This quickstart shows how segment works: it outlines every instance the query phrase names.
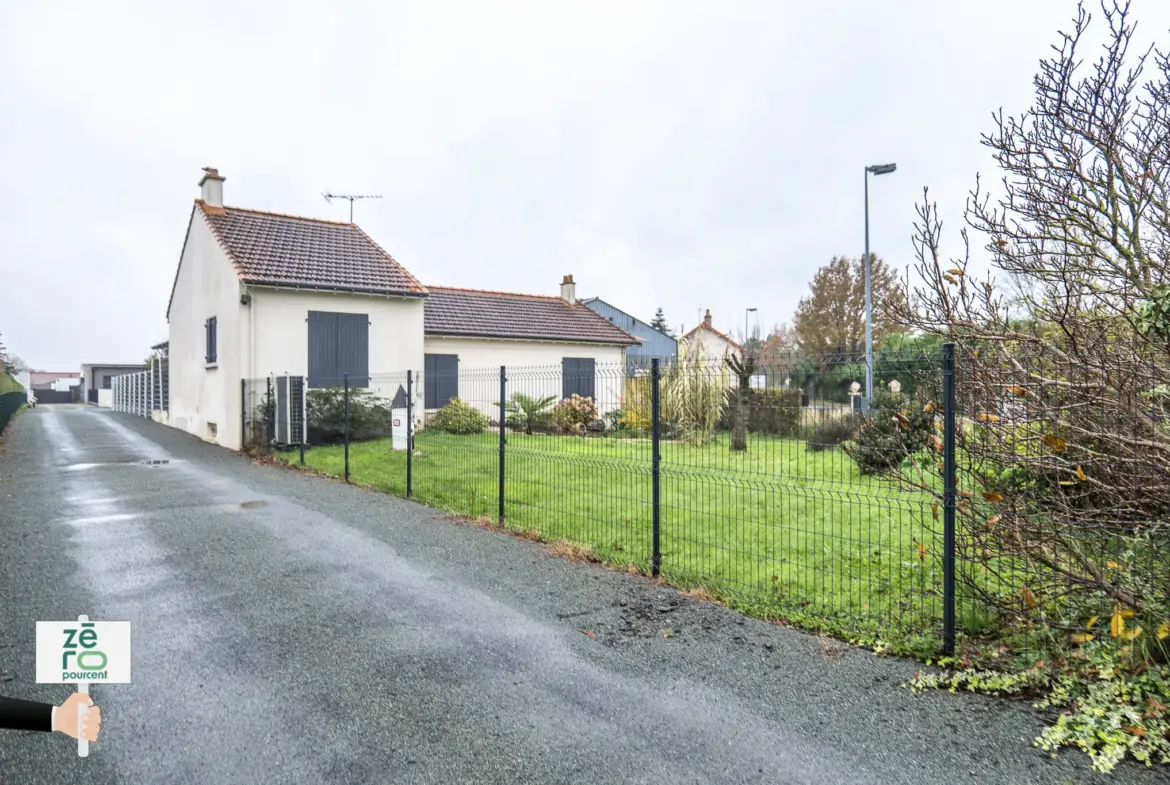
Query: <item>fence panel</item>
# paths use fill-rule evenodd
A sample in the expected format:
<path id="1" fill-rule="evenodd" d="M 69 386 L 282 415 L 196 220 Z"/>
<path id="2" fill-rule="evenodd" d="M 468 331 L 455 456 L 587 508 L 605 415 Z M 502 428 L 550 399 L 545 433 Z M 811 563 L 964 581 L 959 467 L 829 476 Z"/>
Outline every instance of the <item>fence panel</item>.
<path id="1" fill-rule="evenodd" d="M 899 637 L 937 647 L 943 639 L 944 583 L 942 412 L 943 372 L 939 354 L 895 356 L 887 351 L 874 366 L 876 390 L 868 408 L 862 405 L 863 364 L 832 359 L 779 361 L 742 367 L 721 358 L 685 357 L 659 369 L 657 406 L 651 368 L 577 361 L 553 366 L 470 369 L 436 359 L 420 372 L 372 375 L 368 380 L 316 379 L 308 391 L 307 445 L 278 443 L 273 379 L 247 380 L 241 384 L 245 446 L 359 484 L 406 496 L 408 471 L 415 498 L 461 515 L 488 520 L 576 547 L 578 555 L 649 573 L 659 568 L 667 580 L 809 626 L 875 637 Z M 410 388 L 416 429 L 412 452 L 407 451 L 402 431 Z"/>
<path id="2" fill-rule="evenodd" d="M 20 409 L 23 406 L 27 403 L 27 392 L 18 390 L 4 393 L 0 393 L 0 434 L 2 434 L 10 421 Z"/>

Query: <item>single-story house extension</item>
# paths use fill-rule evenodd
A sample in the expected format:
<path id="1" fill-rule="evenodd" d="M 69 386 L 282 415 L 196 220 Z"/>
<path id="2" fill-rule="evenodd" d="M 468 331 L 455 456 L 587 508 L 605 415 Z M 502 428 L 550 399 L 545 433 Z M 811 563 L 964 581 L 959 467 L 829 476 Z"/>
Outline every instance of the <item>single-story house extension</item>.
<path id="1" fill-rule="evenodd" d="M 415 390 L 415 410 L 447 402 L 456 393 L 490 404 L 498 399 L 498 376 L 493 393 L 466 390 L 467 371 L 510 365 L 546 366 L 554 362 L 574 379 L 588 376 L 585 364 L 622 363 L 624 348 L 638 341 L 576 301 L 571 276 L 562 286 L 562 298 L 426 287 L 355 224 L 224 206 L 222 177 L 215 168 L 206 168 L 199 184 L 201 191 L 191 211 L 167 311 L 169 330 L 169 425 L 235 450 L 241 446 L 242 395 L 241 382 L 286 374 L 306 377 L 309 389 L 340 386 L 347 375 L 350 385 L 393 397 L 409 369 L 419 375 Z M 555 385 L 558 395 L 566 389 L 558 372 Z"/>
<path id="2" fill-rule="evenodd" d="M 141 371 L 147 367 L 144 363 L 128 364 L 91 364 L 82 364 L 80 373 L 81 379 L 81 400 L 102 407 L 108 408 L 113 405 L 112 394 L 112 381 L 114 377 Z"/>
<path id="3" fill-rule="evenodd" d="M 678 348 L 678 340 L 658 330 L 652 326 L 598 297 L 593 297 L 581 301 L 587 306 L 629 334 L 641 339 L 641 343 L 629 347 L 626 353 L 627 365 L 633 369 L 645 369 L 650 367 L 652 359 L 659 359 L 664 365 L 671 363 L 677 358 Z"/>
<path id="4" fill-rule="evenodd" d="M 688 351 L 693 351 L 697 350 L 702 357 L 709 360 L 722 360 L 727 353 L 742 353 L 743 347 L 728 335 L 713 327 L 712 322 L 712 316 L 709 309 L 705 313 L 703 322 L 688 332 L 680 340 L 687 345 Z"/>
<path id="5" fill-rule="evenodd" d="M 516 391 L 532 396 L 566 398 L 574 394 L 593 399 L 600 414 L 620 407 L 625 374 L 625 351 L 639 340 L 577 300 L 574 278 L 569 274 L 562 279 L 560 297 L 429 286 L 424 306 L 425 384 L 424 406 L 427 411 L 439 408 L 456 395 L 490 415 L 498 415 L 500 365 L 507 368 L 509 398 Z M 461 369 L 475 372 L 459 374 Z"/>

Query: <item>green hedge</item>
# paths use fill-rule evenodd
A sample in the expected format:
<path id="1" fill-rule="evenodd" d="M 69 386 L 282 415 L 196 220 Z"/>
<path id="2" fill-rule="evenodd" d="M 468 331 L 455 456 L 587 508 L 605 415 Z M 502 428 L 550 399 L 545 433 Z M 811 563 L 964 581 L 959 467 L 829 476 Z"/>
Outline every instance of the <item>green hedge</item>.
<path id="1" fill-rule="evenodd" d="M 797 388 L 768 388 L 749 390 L 747 403 L 749 408 L 748 421 L 748 432 L 791 438 L 798 436 L 801 431 L 803 410 L 802 405 L 802 390 Z M 737 403 L 737 390 L 729 388 L 718 426 L 722 430 L 730 430 L 734 424 L 734 414 Z"/>

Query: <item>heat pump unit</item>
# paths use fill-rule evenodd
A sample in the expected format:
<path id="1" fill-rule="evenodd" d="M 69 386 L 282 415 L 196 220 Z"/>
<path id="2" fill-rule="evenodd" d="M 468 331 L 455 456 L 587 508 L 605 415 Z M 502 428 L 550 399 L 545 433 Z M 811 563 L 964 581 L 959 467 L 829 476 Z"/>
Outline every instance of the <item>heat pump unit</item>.
<path id="1" fill-rule="evenodd" d="M 286 447 L 299 445 L 306 442 L 306 428 L 307 416 L 304 377 L 285 375 L 274 377 L 275 409 L 275 432 L 274 441 L 276 445 Z"/>

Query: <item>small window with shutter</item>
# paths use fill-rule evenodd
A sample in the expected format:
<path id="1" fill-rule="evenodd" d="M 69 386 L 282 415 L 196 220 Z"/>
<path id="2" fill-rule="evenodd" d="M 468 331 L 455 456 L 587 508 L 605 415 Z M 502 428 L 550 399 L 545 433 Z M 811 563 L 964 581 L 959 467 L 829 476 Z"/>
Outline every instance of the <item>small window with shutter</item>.
<path id="1" fill-rule="evenodd" d="M 206 364 L 210 365 L 217 362 L 217 317 L 211 317 L 205 321 L 205 338 L 206 342 L 205 359 Z"/>

